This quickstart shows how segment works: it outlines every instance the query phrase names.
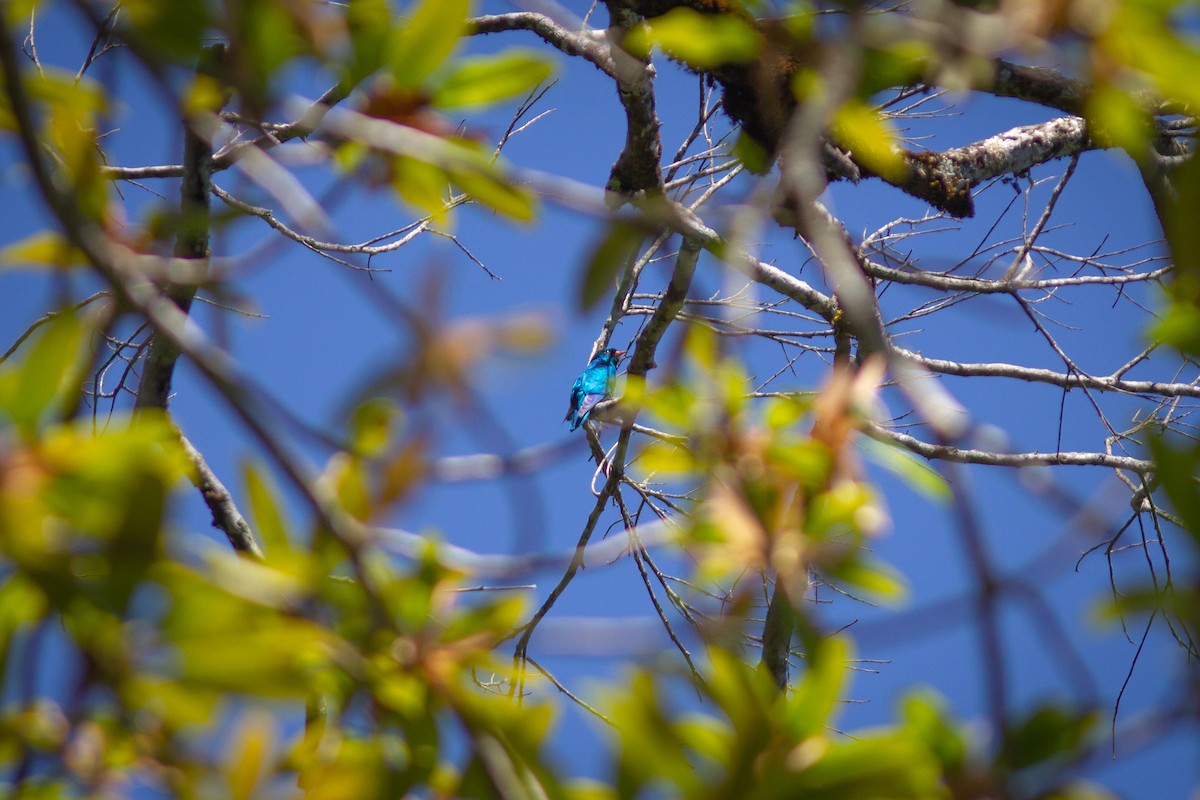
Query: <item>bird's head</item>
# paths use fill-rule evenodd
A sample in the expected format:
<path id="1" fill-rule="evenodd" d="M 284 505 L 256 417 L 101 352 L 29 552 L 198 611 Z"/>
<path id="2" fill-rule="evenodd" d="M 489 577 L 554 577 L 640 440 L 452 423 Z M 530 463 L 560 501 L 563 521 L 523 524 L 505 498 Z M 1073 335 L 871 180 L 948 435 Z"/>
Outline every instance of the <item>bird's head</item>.
<path id="1" fill-rule="evenodd" d="M 614 365 L 618 363 L 625 354 L 626 351 L 614 349 L 615 348 L 609 348 L 604 350 L 602 354 L 607 357 L 607 360 Z"/>

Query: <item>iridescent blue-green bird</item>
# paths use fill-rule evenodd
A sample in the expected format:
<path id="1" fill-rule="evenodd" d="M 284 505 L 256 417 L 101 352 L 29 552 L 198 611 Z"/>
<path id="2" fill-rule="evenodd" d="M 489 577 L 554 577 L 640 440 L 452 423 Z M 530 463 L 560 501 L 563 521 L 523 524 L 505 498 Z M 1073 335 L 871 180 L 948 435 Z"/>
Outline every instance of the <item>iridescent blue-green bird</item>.
<path id="1" fill-rule="evenodd" d="M 609 348 L 598 353 L 576 379 L 571 390 L 569 409 L 565 419 L 571 421 L 571 431 L 575 430 L 587 420 L 592 410 L 597 403 L 610 397 L 613 389 L 617 367 L 625 351 Z"/>

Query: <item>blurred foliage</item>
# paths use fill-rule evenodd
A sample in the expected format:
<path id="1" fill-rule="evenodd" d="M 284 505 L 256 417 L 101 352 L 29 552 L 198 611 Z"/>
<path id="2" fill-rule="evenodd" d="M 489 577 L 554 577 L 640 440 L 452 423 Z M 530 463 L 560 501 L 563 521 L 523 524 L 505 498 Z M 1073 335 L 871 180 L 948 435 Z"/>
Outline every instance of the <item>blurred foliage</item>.
<path id="1" fill-rule="evenodd" d="M 689 329 L 682 372 L 642 398 L 649 417 L 691 435 L 687 442 L 653 441 L 633 464 L 647 479 L 666 478 L 699 481 L 702 500 L 690 518 L 693 526 L 685 544 L 695 558 L 699 580 L 724 585 L 747 568 L 777 576 L 795 597 L 803 597 L 810 573 L 878 599 L 896 601 L 904 596 L 903 582 L 892 570 L 872 559 L 865 544 L 887 526 L 887 516 L 860 465 L 855 445 L 856 417 L 870 407 L 880 374 L 878 362 L 852 376 L 849 370 L 840 370 L 811 404 L 783 398 L 755 406 L 746 399 L 749 380 L 737 359 L 720 354 L 715 334 L 700 326 Z M 753 581 L 747 581 L 739 591 L 754 593 Z M 743 596 L 734 603 L 751 603 L 751 597 Z"/>
<path id="2" fill-rule="evenodd" d="M 1009 721 L 990 744 L 978 740 L 927 692 L 907 695 L 892 726 L 843 736 L 835 727 L 852 654 L 850 637 L 823 630 L 817 614 L 799 603 L 811 574 L 889 602 L 904 598 L 904 578 L 870 556 L 868 543 L 887 526 L 879 494 L 859 460 L 864 453 L 934 499 L 949 494 L 940 476 L 891 447 L 861 441 L 857 431 L 883 375 L 877 364 L 839 370 L 811 402 L 780 399 L 751 406 L 744 371 L 699 327 L 686 339 L 682 371 L 649 390 L 631 384 L 626 398 L 679 438 L 654 443 L 637 454 L 636 470 L 700 489 L 683 545 L 702 579 L 767 573 L 793 598 L 805 669 L 788 692 L 714 629 L 697 675 L 639 670 L 605 694 L 612 757 L 607 782 L 572 781 L 546 757 L 557 709 L 549 699 L 507 696 L 514 667 L 496 654 L 529 616 L 522 596 L 462 592 L 471 577 L 440 562 L 435 545 L 404 561 L 387 554 L 368 537 L 349 539 L 330 520 L 360 532 L 428 480 L 424 440 L 407 425 L 407 408 L 369 394 L 351 411 L 343 444 L 319 477 L 334 506 L 297 523 L 269 465 L 246 461 L 239 490 L 267 560 L 178 547 L 170 509 L 196 471 L 168 418 L 150 411 L 112 419 L 101 433 L 78 414 L 80 387 L 94 365 L 93 344 L 105 331 L 89 316 L 58 309 L 0 364 L 0 779 L 28 798 L 160 794 L 243 798 L 305 795 L 320 800 L 399 797 L 802 797 L 807 798 L 1104 797 L 1071 773 L 1096 740 L 1094 711 L 1047 703 Z M 335 166 L 445 224 L 455 203 L 470 199 L 515 222 L 536 219 L 537 196 L 456 116 L 525 97 L 553 75 L 553 61 L 542 51 L 515 49 L 484 56 L 459 57 L 475 5 L 467 0 L 418 0 L 397 10 L 385 0 L 326 3 L 302 0 L 124 0 L 111 30 L 194 125 L 212 124 L 227 95 L 252 126 L 282 113 L 290 71 L 312 66 L 333 76 L 353 109 L 327 139 Z M 884 12 L 845 25 L 796 2 L 768 37 L 751 19 L 771 4 L 693 3 L 639 24 L 624 42 L 640 56 L 658 47 L 695 69 L 779 63 L 780 45 L 806 44 L 805 56 L 844 48 L 856 77 L 827 119 L 833 138 L 879 175 L 902 171 L 892 124 L 870 102 L 882 89 L 931 79 L 959 89 L 974 86 L 996 30 L 1018 31 L 1031 52 L 1077 48 L 1093 86 L 1084 110 L 1100 136 L 1150 164 L 1156 114 L 1195 112 L 1200 53 L 1176 19 L 1176 2 L 1078 2 L 946 3 L 943 10 L 976 14 L 953 41 Z M 0 100 L 0 130 L 7 140 L 30 125 L 53 190 L 70 198 L 87 230 L 105 231 L 114 252 L 133 256 L 168 237 L 158 230 L 137 231 L 105 175 L 102 124 L 112 102 L 92 78 L 25 65 Z M 545 328 L 520 320 L 435 329 L 386 383 L 408 403 L 464 399 L 472 370 L 497 350 L 536 348 Z M 1194 160 L 1174 174 L 1176 191 L 1159 205 L 1178 270 L 1154 336 L 1192 356 L 1200 354 L 1200 170 Z M 1200 546 L 1200 447 L 1165 438 L 1154 445 L 1162 488 L 1196 548 Z M 649 231 L 624 219 L 606 229 L 583 270 L 579 304 L 586 309 L 605 299 Z M 1124 593 L 1122 613 L 1167 613 L 1186 631 L 1200 627 L 1200 580 L 1181 571 L 1171 583 Z M 73 234 L 45 230 L 0 250 L 0 267 L 30 264 L 59 270 L 88 261 Z M 817 65 L 789 63 L 792 100 L 817 97 L 828 85 Z M 735 151 L 755 172 L 769 169 L 769 153 L 744 137 Z M 228 56 L 197 76 L 194 67 L 213 38 L 226 43 Z M 0 8 L 10 29 L 27 23 L 34 1 Z M 731 606 L 746 612 L 763 583 L 744 579 Z"/>

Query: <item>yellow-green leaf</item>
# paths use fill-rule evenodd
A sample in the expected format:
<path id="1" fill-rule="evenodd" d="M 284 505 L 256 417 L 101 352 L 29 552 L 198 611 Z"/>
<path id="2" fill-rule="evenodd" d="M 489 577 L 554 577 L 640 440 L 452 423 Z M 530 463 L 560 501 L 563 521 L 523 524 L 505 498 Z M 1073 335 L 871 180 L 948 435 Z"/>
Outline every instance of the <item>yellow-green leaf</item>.
<path id="1" fill-rule="evenodd" d="M 1106 146 L 1117 146 L 1125 150 L 1136 160 L 1142 161 L 1147 155 L 1146 148 L 1151 131 L 1149 115 L 1139 102 L 1128 93 L 1107 83 L 1096 86 L 1087 99 L 1086 110 L 1091 136 Z"/>
<path id="2" fill-rule="evenodd" d="M 399 40 L 391 55 L 391 64 L 394 76 L 401 87 L 416 88 L 448 59 L 466 30 L 467 20 L 473 5 L 472 0 L 419 0 L 403 14 L 407 23 L 399 32 Z"/>
<path id="3" fill-rule="evenodd" d="M 537 209 L 537 199 L 533 192 L 524 186 L 519 185 L 490 167 L 481 168 L 470 166 L 458 168 L 452 166 L 447 170 L 454 184 L 473 198 L 503 215 L 520 222 L 531 222 L 535 218 Z"/>
<path id="4" fill-rule="evenodd" d="M 890 180 L 900 180 L 904 175 L 907 167 L 895 144 L 896 134 L 894 127 L 877 112 L 863 101 L 852 98 L 840 107 L 833 117 L 831 131 L 838 143 L 850 152 L 857 161 L 876 174 Z"/>
<path id="5" fill-rule="evenodd" d="M 43 230 L 31 234 L 20 240 L 0 249 L 0 266 L 31 266 L 61 268 L 83 264 L 86 260 L 82 252 L 72 246 L 61 233 L 51 230 Z"/>
<path id="6" fill-rule="evenodd" d="M 424 161 L 405 156 L 397 156 L 392 161 L 393 187 L 403 200 L 417 209 L 433 218 L 436 223 L 443 224 L 448 214 L 447 203 L 449 180 L 444 170 L 439 167 Z"/>
<path id="7" fill-rule="evenodd" d="M 35 431 L 40 420 L 53 408 L 66 402 L 72 391 L 82 391 L 81 387 L 73 383 L 82 378 L 80 368 L 84 354 L 82 346 L 85 338 L 85 328 L 74 313 L 61 313 L 35 333 L 20 363 L 0 374 L 0 408 L 20 429 L 29 434 Z"/>
<path id="8" fill-rule="evenodd" d="M 275 557 L 291 548 L 288 533 L 290 526 L 278 501 L 279 493 L 261 467 L 252 461 L 245 461 L 242 467 L 244 483 L 254 528 L 269 553 Z"/>
<path id="9" fill-rule="evenodd" d="M 549 78 L 553 71 L 553 65 L 536 51 L 514 48 L 498 54 L 461 60 L 433 92 L 432 104 L 443 109 L 471 109 L 485 106 L 527 93 Z"/>
<path id="10" fill-rule="evenodd" d="M 395 403 L 387 398 L 379 397 L 370 399 L 355 408 L 351 418 L 350 427 L 351 446 L 357 454 L 370 458 L 380 455 L 391 439 L 394 423 L 400 412 Z"/>
<path id="11" fill-rule="evenodd" d="M 691 452 L 685 445 L 655 440 L 645 447 L 636 462 L 637 469 L 645 475 L 663 477 L 686 475 L 696 470 L 697 463 Z"/>
<path id="12" fill-rule="evenodd" d="M 833 571 L 833 576 L 839 582 L 862 591 L 874 599 L 890 604 L 902 603 L 908 596 L 908 588 L 901 574 L 890 566 L 877 560 L 860 557 L 851 559 L 837 566 Z"/>
<path id="13" fill-rule="evenodd" d="M 896 475 L 913 489 L 932 501 L 947 502 L 951 496 L 950 488 L 942 476 L 913 454 L 896 446 L 886 444 L 863 436 L 859 441 L 864 452 L 871 460 Z"/>
<path id="14" fill-rule="evenodd" d="M 678 7 L 661 16 L 654 18 L 631 30 L 624 43 L 630 51 L 645 56 L 655 44 L 672 56 L 699 70 L 704 70 L 728 63 L 746 63 L 757 57 L 762 47 L 762 39 L 749 20 L 729 14 L 703 14 L 688 8 Z"/>

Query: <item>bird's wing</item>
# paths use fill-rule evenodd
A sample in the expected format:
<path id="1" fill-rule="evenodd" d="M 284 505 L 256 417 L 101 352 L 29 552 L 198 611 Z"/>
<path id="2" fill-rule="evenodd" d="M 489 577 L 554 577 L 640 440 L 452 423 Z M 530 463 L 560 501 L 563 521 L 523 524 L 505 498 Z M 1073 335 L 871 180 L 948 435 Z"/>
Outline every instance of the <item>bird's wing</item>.
<path id="1" fill-rule="evenodd" d="M 577 415 L 580 420 L 584 420 L 596 404 L 605 398 L 605 393 L 588 393 L 583 396 L 578 408 Z"/>
<path id="2" fill-rule="evenodd" d="M 584 394 L 604 394 L 611 391 L 615 372 L 612 368 L 605 366 L 596 368 L 589 368 L 582 374 L 577 382 Z"/>
<path id="3" fill-rule="evenodd" d="M 572 384 L 568 411 L 564 419 L 571 419 L 576 412 L 584 395 L 583 386 L 585 374 L 581 373 Z"/>

